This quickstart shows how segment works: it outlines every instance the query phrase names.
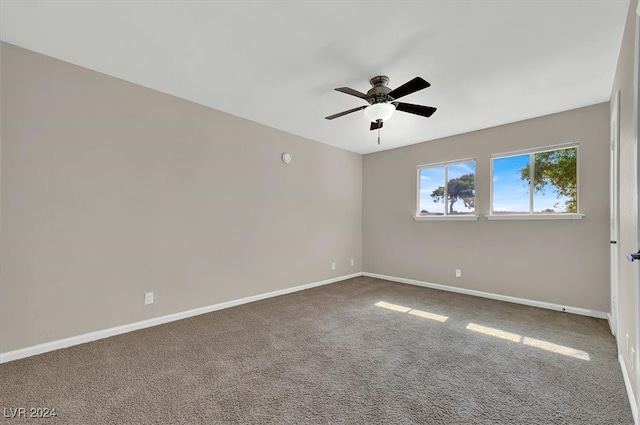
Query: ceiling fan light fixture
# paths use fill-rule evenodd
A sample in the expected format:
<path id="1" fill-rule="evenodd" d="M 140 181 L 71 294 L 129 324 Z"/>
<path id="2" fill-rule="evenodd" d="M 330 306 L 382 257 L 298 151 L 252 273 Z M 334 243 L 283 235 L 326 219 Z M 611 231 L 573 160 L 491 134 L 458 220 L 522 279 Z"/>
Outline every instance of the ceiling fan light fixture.
<path id="1" fill-rule="evenodd" d="M 378 103 L 367 106 L 364 110 L 364 115 L 372 122 L 378 122 L 378 120 L 385 121 L 389 119 L 393 114 L 396 109 L 396 105 L 389 103 Z"/>

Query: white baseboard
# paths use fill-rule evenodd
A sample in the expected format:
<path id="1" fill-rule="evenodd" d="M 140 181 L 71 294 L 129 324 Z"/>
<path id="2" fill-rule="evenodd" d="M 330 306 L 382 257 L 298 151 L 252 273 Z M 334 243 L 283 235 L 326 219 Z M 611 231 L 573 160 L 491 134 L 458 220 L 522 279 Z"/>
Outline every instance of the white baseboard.
<path id="1" fill-rule="evenodd" d="M 626 389 L 635 425 L 638 425 L 638 408 L 633 391 L 629 377 L 626 369 L 624 360 L 622 354 L 619 353 L 618 356 L 619 363 L 621 368 Z"/>
<path id="2" fill-rule="evenodd" d="M 396 277 L 364 272 L 364 276 L 424 287 L 463 294 L 520 304 L 570 313 L 604 319 L 607 319 L 608 313 L 592 310 L 538 301 L 490 293 L 445 285 L 426 282 L 410 279 Z"/>
<path id="3" fill-rule="evenodd" d="M 362 276 L 361 272 L 342 276 L 302 285 L 230 301 L 163 316 L 115 327 L 97 331 L 49 342 L 3 353 L 0 353 L 0 364 L 52 351 L 77 345 L 113 336 L 162 324 L 190 317 L 236 306 L 273 297 L 300 291 L 356 277 Z"/>

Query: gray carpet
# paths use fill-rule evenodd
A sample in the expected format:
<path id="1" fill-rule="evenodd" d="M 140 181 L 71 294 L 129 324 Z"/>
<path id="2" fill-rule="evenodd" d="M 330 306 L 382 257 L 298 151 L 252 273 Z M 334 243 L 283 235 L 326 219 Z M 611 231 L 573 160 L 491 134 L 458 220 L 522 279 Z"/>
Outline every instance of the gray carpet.
<path id="1" fill-rule="evenodd" d="M 355 279 L 228 309 L 0 365 L 0 408 L 56 407 L 57 419 L 0 419 L 8 423 L 113 424 L 366 424 L 633 424 L 613 339 L 607 321 L 361 277 Z"/>

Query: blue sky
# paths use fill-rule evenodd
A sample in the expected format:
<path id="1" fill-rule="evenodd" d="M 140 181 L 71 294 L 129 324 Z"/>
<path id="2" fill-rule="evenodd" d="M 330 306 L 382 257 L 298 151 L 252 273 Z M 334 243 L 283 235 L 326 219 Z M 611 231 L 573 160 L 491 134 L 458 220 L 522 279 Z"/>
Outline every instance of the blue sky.
<path id="1" fill-rule="evenodd" d="M 518 155 L 493 159 L 493 212 L 529 213 L 529 186 L 527 181 L 520 178 L 520 170 L 529 163 L 529 154 Z M 444 213 L 444 202 L 434 202 L 430 195 L 433 191 L 444 183 L 444 166 L 420 169 L 420 200 L 419 211 L 426 210 L 432 213 Z M 534 193 L 534 211 L 538 212 L 553 208 L 556 212 L 563 212 L 565 198 L 557 199 L 557 190 L 548 186 L 544 195 L 540 193 Z M 448 165 L 449 180 L 475 171 L 475 164 L 473 160 L 468 162 Z M 460 213 L 469 213 L 473 211 L 466 208 L 460 199 L 454 205 L 454 209 Z"/>
<path id="2" fill-rule="evenodd" d="M 521 179 L 519 170 L 529 163 L 529 154 L 493 159 L 493 212 L 504 211 L 529 213 L 529 187 L 528 182 Z"/>

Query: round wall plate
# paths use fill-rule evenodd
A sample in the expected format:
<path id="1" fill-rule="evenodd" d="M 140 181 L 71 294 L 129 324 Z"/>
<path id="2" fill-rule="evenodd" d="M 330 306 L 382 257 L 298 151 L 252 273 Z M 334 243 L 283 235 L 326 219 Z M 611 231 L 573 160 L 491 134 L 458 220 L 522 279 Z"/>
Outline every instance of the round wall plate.
<path id="1" fill-rule="evenodd" d="M 290 154 L 285 152 L 285 153 L 282 154 L 282 161 L 287 164 L 291 162 L 292 158 Z"/>

